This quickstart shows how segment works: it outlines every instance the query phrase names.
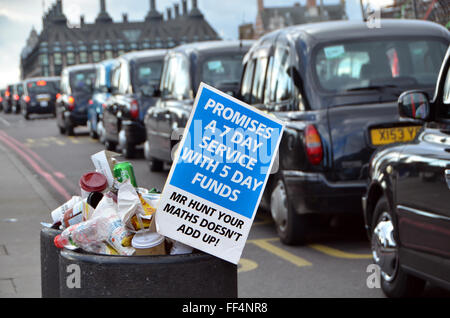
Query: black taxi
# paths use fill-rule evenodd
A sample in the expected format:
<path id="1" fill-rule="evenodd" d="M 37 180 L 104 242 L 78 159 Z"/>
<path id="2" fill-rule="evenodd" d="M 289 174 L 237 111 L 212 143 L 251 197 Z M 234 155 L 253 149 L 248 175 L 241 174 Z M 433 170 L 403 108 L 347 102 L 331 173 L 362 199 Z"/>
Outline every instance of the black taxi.
<path id="1" fill-rule="evenodd" d="M 435 92 L 431 93 L 425 90 L 414 90 L 405 92 L 399 97 L 398 106 L 399 116 L 419 120 L 424 125 L 412 142 L 397 144 L 380 149 L 374 154 L 370 164 L 370 181 L 367 193 L 363 198 L 363 204 L 366 227 L 370 239 L 374 263 L 380 267 L 382 291 L 389 297 L 417 296 L 423 289 L 426 281 L 430 280 L 450 290 L 450 46 L 441 69 Z"/>
<path id="2" fill-rule="evenodd" d="M 438 24 L 423 21 L 382 19 L 381 28 L 369 28 L 363 21 L 340 21 L 306 24 L 278 30 L 262 37 L 251 49 L 245 58 L 245 69 L 242 80 L 241 91 L 242 100 L 287 122 L 279 150 L 279 170 L 269 178 L 262 201 L 262 206 L 270 209 L 280 238 L 285 244 L 299 244 L 321 235 L 322 225 L 339 215 L 350 214 L 361 216 L 361 198 L 367 187 L 369 160 L 374 150 L 387 144 L 413 140 L 422 123 L 410 118 L 401 118 L 397 111 L 397 99 L 402 92 L 408 89 L 421 89 L 432 94 L 441 64 L 450 40 L 450 32 Z"/>

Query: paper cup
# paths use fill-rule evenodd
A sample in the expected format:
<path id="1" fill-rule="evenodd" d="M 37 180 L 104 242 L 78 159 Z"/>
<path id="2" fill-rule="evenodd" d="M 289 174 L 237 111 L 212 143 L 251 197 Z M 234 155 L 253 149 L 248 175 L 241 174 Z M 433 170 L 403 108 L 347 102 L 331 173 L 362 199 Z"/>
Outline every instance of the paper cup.
<path id="1" fill-rule="evenodd" d="M 166 255 L 165 246 L 165 237 L 155 232 L 145 231 L 141 231 L 136 233 L 132 240 L 132 245 L 136 251 L 135 255 L 141 256 L 146 255 Z"/>

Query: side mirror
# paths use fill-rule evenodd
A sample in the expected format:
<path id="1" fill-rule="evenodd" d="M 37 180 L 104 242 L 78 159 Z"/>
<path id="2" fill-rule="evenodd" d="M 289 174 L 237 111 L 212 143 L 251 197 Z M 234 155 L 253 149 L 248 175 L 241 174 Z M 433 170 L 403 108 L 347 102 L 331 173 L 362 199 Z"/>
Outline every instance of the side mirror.
<path id="1" fill-rule="evenodd" d="M 421 120 L 425 121 L 429 119 L 430 113 L 430 103 L 427 94 L 423 92 L 419 91 L 408 91 L 401 94 L 398 101 L 398 108 L 400 116 L 403 117 Z"/>

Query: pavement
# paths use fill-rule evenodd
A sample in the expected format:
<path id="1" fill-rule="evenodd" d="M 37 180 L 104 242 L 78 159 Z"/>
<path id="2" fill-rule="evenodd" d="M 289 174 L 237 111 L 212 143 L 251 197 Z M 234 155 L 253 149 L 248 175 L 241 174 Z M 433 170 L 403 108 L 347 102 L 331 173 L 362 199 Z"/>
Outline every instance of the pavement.
<path id="1" fill-rule="evenodd" d="M 0 186 L 0 290 L 0 298 L 21 298 L 25 297 L 32 298 L 41 297 L 40 258 L 40 247 L 39 236 L 42 226 L 39 222 L 50 222 L 50 212 L 59 205 L 37 179 L 37 175 L 31 172 L 14 154 L 5 144 L 0 143 Z"/>

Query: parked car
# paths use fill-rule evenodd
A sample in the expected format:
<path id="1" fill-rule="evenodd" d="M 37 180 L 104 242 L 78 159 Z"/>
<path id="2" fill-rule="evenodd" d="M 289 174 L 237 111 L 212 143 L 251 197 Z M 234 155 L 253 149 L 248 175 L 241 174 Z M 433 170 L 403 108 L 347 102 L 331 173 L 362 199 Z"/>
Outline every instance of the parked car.
<path id="1" fill-rule="evenodd" d="M 3 101 L 5 97 L 5 95 L 6 89 L 1 89 L 0 92 L 0 111 L 4 110 L 3 109 Z"/>
<path id="2" fill-rule="evenodd" d="M 145 129 L 143 119 L 149 107 L 155 104 L 154 96 L 154 92 L 158 87 L 160 79 L 164 57 L 168 50 L 148 50 L 146 51 L 134 52 L 122 55 L 119 59 L 120 65 L 113 71 L 113 95 L 108 103 L 103 115 L 103 123 L 105 135 L 105 144 L 107 149 L 114 150 L 118 144 L 123 154 L 127 158 L 132 157 L 135 152 L 135 147 L 143 143 L 146 137 Z"/>
<path id="3" fill-rule="evenodd" d="M 11 84 L 6 87 L 5 96 L 3 100 L 3 109 L 4 113 L 10 113 L 12 108 L 13 89 L 13 85 Z"/>
<path id="4" fill-rule="evenodd" d="M 103 110 L 106 106 L 106 104 L 111 96 L 111 79 L 112 69 L 117 66 L 119 62 L 116 60 L 108 60 L 96 64 L 96 80 L 94 86 L 94 93 L 91 100 L 89 101 L 87 126 L 91 137 L 97 139 L 100 135 L 101 143 L 104 130 L 102 120 L 103 114 Z"/>
<path id="5" fill-rule="evenodd" d="M 149 109 L 145 117 L 145 124 L 147 137 L 144 148 L 145 156 L 150 162 L 151 171 L 158 171 L 163 169 L 164 162 L 172 162 L 172 152 L 174 145 L 179 141 L 171 137 L 180 129 L 184 128 L 190 115 L 199 83 L 204 82 L 232 95 L 236 96 L 239 91 L 239 83 L 242 70 L 242 58 L 253 42 L 249 41 L 207 41 L 198 43 L 184 44 L 173 49 L 166 55 L 159 91 L 161 98 L 157 101 L 156 106 Z"/>
<path id="6" fill-rule="evenodd" d="M 56 111 L 57 125 L 61 134 L 74 135 L 74 128 L 77 126 L 82 126 L 86 125 L 87 119 L 87 110 L 89 105 L 89 101 L 92 97 L 96 73 L 95 70 L 95 64 L 81 64 L 64 68 L 62 72 L 60 85 L 61 93 L 56 103 Z"/>
<path id="7" fill-rule="evenodd" d="M 24 83 L 20 82 L 13 85 L 13 91 L 12 106 L 11 111 L 14 113 L 20 113 L 20 101 L 22 97 L 24 92 L 23 88 L 23 84 Z"/>
<path id="8" fill-rule="evenodd" d="M 450 33 L 444 28 L 431 22 L 383 19 L 382 29 L 371 29 L 362 21 L 341 21 L 307 24 L 279 30 L 262 37 L 252 48 L 245 58 L 245 69 L 242 80 L 241 97 L 244 101 L 258 108 L 269 112 L 287 122 L 279 150 L 279 170 L 269 178 L 262 201 L 262 207 L 271 211 L 279 237 L 286 244 L 302 244 L 321 232 L 319 225 L 337 215 L 348 213 L 361 215 L 361 198 L 367 188 L 368 164 L 371 154 L 380 146 L 388 143 L 412 140 L 422 123 L 398 117 L 396 102 L 401 92 L 407 89 L 422 89 L 431 93 L 434 88 L 440 65 L 450 40 Z"/>
<path id="9" fill-rule="evenodd" d="M 400 96 L 398 103 L 398 109 L 400 116 L 421 121 L 424 125 L 414 140 L 405 144 L 396 144 L 380 149 L 374 154 L 370 164 L 370 181 L 367 193 L 363 198 L 364 218 L 371 245 L 374 262 L 380 267 L 382 291 L 389 297 L 415 296 L 422 291 L 426 280 L 430 280 L 450 290 L 450 106 L 450 46 L 439 74 L 434 97 L 428 91 L 420 90 L 407 91 Z"/>
<path id="10" fill-rule="evenodd" d="M 40 77 L 38 78 L 34 78 L 28 79 L 23 82 L 23 94 L 20 100 L 20 107 L 22 115 L 28 120 L 30 114 L 55 114 L 55 107 L 57 96 L 60 90 L 60 77 Z"/>

